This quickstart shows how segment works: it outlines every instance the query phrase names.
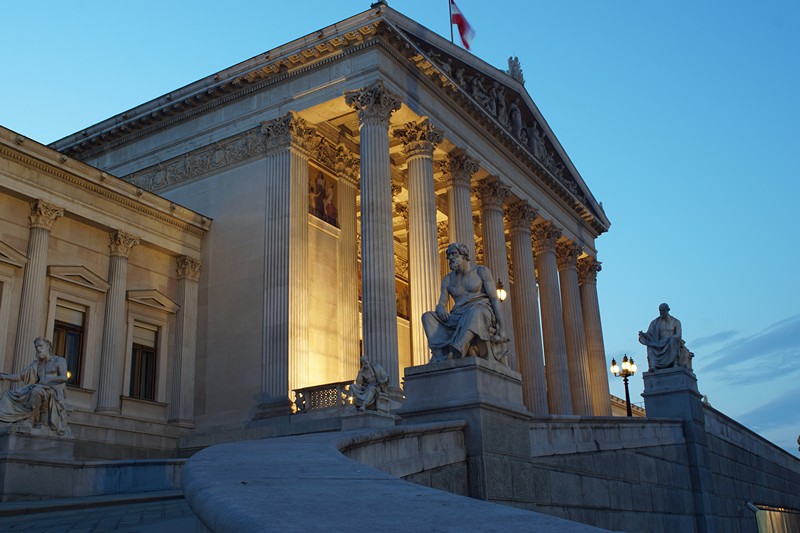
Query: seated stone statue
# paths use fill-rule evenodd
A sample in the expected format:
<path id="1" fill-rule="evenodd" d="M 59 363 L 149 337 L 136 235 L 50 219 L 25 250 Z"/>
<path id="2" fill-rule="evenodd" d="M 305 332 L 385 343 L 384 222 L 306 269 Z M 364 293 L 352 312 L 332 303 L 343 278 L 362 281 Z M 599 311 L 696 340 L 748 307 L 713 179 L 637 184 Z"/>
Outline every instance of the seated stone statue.
<path id="1" fill-rule="evenodd" d="M 22 421 L 36 427 L 46 426 L 61 436 L 66 436 L 70 433 L 66 420 L 67 410 L 65 405 L 67 373 L 66 359 L 52 354 L 52 342 L 42 337 L 37 337 L 34 341 L 36 359 L 19 373 L 13 374 L 0 373 L 0 380 L 25 383 L 25 385 L 17 389 L 8 390 L 0 399 L 0 421 L 11 423 Z"/>
<path id="2" fill-rule="evenodd" d="M 691 360 L 694 355 L 686 347 L 682 337 L 682 328 L 679 320 L 669 315 L 670 308 L 665 302 L 659 306 L 659 316 L 650 323 L 647 332 L 639 331 L 639 342 L 647 347 L 647 357 L 650 370 L 669 368 L 677 365 L 692 370 Z"/>
<path id="3" fill-rule="evenodd" d="M 435 311 L 423 313 L 422 322 L 432 354 L 431 362 L 435 362 L 468 356 L 477 356 L 494 360 L 507 364 L 508 350 L 500 303 L 496 291 L 496 285 L 490 270 L 484 266 L 471 264 L 467 247 L 460 243 L 451 243 L 446 250 L 446 255 L 451 271 L 442 281 L 440 298 Z M 452 296 L 454 304 L 449 313 L 446 305 Z"/>
<path id="4" fill-rule="evenodd" d="M 371 363 L 367 357 L 363 356 L 360 359 L 361 367 L 354 383 L 349 386 L 349 391 L 353 401 L 353 405 L 360 410 L 364 411 L 368 408 L 376 409 L 377 405 L 377 400 L 380 393 L 385 392 L 389 381 L 389 376 L 381 366 L 377 364 Z"/>

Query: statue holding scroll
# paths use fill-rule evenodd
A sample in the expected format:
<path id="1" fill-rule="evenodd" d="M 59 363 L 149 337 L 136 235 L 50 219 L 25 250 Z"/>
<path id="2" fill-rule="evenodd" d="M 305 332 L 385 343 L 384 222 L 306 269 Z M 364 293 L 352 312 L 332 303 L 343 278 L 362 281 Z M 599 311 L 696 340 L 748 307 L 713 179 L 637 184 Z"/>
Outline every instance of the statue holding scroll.
<path id="1" fill-rule="evenodd" d="M 496 293 L 496 285 L 490 270 L 484 266 L 471 264 L 468 248 L 460 243 L 452 243 L 447 247 L 446 255 L 451 271 L 442 281 L 440 298 L 435 311 L 423 313 L 422 322 L 432 354 L 431 363 L 449 359 L 470 356 L 478 356 L 507 364 L 508 348 L 500 302 Z M 454 303 L 452 309 L 448 312 L 447 305 L 451 297 Z"/>

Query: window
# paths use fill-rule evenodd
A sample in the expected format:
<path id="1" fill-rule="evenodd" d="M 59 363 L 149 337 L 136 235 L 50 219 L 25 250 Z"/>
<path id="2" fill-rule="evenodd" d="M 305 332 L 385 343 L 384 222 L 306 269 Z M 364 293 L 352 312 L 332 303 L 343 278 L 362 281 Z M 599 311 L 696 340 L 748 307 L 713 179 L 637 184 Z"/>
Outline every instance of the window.
<path id="1" fill-rule="evenodd" d="M 67 362 L 68 376 L 67 385 L 80 386 L 83 367 L 85 326 L 85 308 L 77 305 L 60 301 L 56 304 L 53 340 L 55 354 L 64 357 Z"/>
<path id="2" fill-rule="evenodd" d="M 134 326 L 131 359 L 130 386 L 129 397 L 152 401 L 156 400 L 157 347 L 158 329 L 144 324 L 135 323 Z"/>

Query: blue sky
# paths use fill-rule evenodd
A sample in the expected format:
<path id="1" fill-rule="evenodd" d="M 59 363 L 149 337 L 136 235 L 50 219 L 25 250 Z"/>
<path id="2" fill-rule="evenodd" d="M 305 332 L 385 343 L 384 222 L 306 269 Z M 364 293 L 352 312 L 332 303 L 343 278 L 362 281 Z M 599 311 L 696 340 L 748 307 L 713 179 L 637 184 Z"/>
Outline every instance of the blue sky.
<path id="1" fill-rule="evenodd" d="M 502 70 L 511 54 L 519 57 L 525 73 L 526 87 L 611 220 L 613 228 L 598 240 L 599 259 L 604 262 L 598 285 L 608 359 L 632 354 L 643 371 L 647 357 L 635 334 L 657 315 L 658 305 L 665 300 L 683 324 L 684 338 L 696 356 L 694 365 L 700 388 L 713 405 L 796 455 L 800 420 L 800 324 L 796 209 L 799 196 L 800 110 L 800 1 L 730 1 L 566 0 L 558 2 L 457 0 L 476 32 L 472 53 Z M 5 3 L 0 40 L 4 78 L 0 86 L 0 123 L 45 144 L 265 51 L 369 8 L 369 1 L 156 2 L 38 1 Z M 447 0 L 390 0 L 390 6 L 442 35 L 449 36 Z M 632 398 L 641 402 L 641 376 L 632 378 Z M 624 397 L 621 379 L 611 378 L 612 393 Z"/>

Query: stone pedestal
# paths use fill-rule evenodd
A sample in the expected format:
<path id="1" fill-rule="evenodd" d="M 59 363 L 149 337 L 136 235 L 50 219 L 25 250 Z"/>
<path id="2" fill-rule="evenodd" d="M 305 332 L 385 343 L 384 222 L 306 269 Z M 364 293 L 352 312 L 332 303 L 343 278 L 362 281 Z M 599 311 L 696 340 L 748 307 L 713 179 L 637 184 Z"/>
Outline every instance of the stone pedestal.
<path id="1" fill-rule="evenodd" d="M 466 420 L 465 439 L 469 477 L 468 482 L 468 495 L 475 498 L 500 501 L 507 497 L 506 491 L 509 483 L 507 470 L 498 466 L 514 458 L 521 462 L 530 459 L 529 413 L 525 409 L 522 399 L 522 387 L 520 374 L 501 364 L 473 357 L 406 368 L 404 381 L 406 398 L 403 408 L 397 411 L 404 423 L 416 423 Z"/>
<path id="2" fill-rule="evenodd" d="M 351 409 L 347 409 L 343 415 L 341 423 L 342 431 L 369 428 L 377 428 L 394 427 L 396 422 L 396 416 L 392 413 L 384 411 L 376 410 L 359 411 L 351 406 Z M 387 408 L 389 402 L 389 398 L 385 396 L 384 400 Z M 381 400 L 379 397 L 379 404 Z"/>

